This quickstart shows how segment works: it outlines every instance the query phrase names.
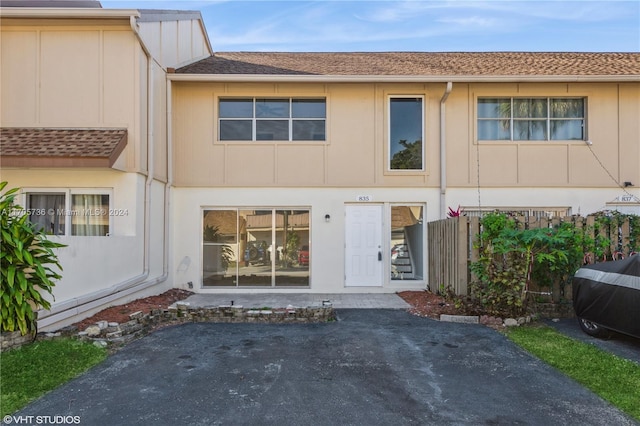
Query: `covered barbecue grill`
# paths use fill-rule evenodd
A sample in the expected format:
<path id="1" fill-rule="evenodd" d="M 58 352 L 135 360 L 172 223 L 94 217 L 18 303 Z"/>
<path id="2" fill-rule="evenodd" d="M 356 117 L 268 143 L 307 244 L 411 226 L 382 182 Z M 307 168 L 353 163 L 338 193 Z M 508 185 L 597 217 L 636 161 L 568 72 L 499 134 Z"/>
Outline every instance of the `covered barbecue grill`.
<path id="1" fill-rule="evenodd" d="M 635 254 L 623 260 L 599 263 L 582 267 L 578 270 L 573 279 L 573 306 L 581 327 L 587 334 L 600 337 L 606 335 L 608 329 L 640 338 L 640 254 Z"/>

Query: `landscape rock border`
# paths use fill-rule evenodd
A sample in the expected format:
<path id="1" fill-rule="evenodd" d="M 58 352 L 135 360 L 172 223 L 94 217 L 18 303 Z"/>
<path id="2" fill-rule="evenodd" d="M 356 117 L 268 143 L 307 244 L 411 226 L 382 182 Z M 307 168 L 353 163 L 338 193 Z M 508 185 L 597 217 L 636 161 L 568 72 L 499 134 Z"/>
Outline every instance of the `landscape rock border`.
<path id="1" fill-rule="evenodd" d="M 481 316 L 465 315 L 458 315 L 440 314 L 440 321 L 445 322 L 449 322 L 471 324 L 479 324 L 496 327 L 497 326 L 508 327 L 512 327 L 530 323 L 536 319 L 536 316 L 527 316 L 515 318 L 507 318 L 503 319 L 498 317 L 490 317 L 485 315 Z"/>
<path id="2" fill-rule="evenodd" d="M 303 308 L 290 306 L 286 308 L 270 309 L 245 308 L 238 305 L 233 306 L 229 305 L 197 307 L 191 307 L 188 303 L 178 302 L 167 309 L 156 309 L 147 314 L 140 311 L 129 315 L 130 320 L 124 323 L 99 321 L 82 331 L 78 330 L 77 326 L 67 326 L 55 332 L 39 333 L 36 338 L 42 340 L 70 337 L 93 342 L 98 346 L 122 345 L 147 334 L 160 326 L 172 325 L 190 322 L 235 323 L 314 323 L 332 321 L 336 319 L 336 315 L 332 306 L 312 307 Z M 18 347 L 33 340 L 33 335 L 17 337 L 15 333 L 1 333 L 2 351 Z"/>

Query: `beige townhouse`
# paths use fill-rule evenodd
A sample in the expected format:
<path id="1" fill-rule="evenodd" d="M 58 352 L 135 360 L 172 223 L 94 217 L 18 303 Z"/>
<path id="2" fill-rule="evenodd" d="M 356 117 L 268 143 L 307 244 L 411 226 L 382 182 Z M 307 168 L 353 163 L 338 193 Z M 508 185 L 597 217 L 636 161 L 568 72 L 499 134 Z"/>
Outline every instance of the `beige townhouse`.
<path id="1" fill-rule="evenodd" d="M 253 291 L 278 292 L 388 292 L 427 288 L 426 222 L 446 217 L 446 212 L 459 206 L 469 214 L 499 208 L 545 215 L 586 214 L 606 208 L 623 208 L 638 212 L 638 187 L 640 183 L 640 54 L 633 53 L 542 53 L 520 52 L 457 53 L 303 53 L 225 52 L 169 72 L 174 179 L 174 286 L 189 285 L 203 292 Z"/>
<path id="2" fill-rule="evenodd" d="M 213 52 L 199 12 L 81 8 L 1 7 L 1 179 L 22 188 L 19 200 L 40 228 L 68 246 L 59 252 L 64 271 L 51 310 L 40 314 L 40 329 L 56 329 L 102 308 L 175 287 L 203 293 L 252 292 L 374 293 L 428 288 L 427 222 L 445 217 L 448 209 L 460 207 L 469 214 L 494 209 L 516 209 L 538 215 L 585 214 L 608 208 L 640 213 L 640 53 L 539 53 L 525 52 L 435 53 L 420 52 L 340 53 Z"/>

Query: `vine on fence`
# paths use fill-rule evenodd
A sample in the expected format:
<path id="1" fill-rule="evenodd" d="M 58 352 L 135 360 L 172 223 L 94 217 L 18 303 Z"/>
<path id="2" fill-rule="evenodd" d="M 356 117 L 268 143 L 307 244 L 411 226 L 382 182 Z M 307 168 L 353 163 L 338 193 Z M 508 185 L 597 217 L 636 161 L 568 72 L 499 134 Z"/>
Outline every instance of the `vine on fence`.
<path id="1" fill-rule="evenodd" d="M 610 245 L 610 249 L 603 255 L 612 260 L 618 260 L 616 254 L 620 255 L 631 254 L 640 252 L 640 216 L 632 214 L 627 214 L 616 211 L 609 211 L 608 210 L 594 214 L 596 231 L 597 234 L 613 229 L 615 233 L 609 241 Z M 628 220 L 628 240 L 624 242 L 622 226 Z"/>
<path id="2" fill-rule="evenodd" d="M 591 237 L 590 229 L 576 226 L 574 222 L 566 221 L 552 227 L 528 229 L 525 223 L 510 215 L 496 212 L 484 216 L 481 222 L 482 230 L 476 241 L 476 248 L 479 248 L 479 259 L 471 264 L 471 270 L 477 279 L 470 286 L 472 299 L 487 313 L 500 316 L 517 316 L 526 312 L 529 296 L 542 294 L 550 295 L 553 288 L 560 289 L 560 297 L 564 298 L 564 290 L 576 270 L 582 265 L 585 253 L 604 254 L 610 242 L 596 232 L 596 238 Z M 533 282 L 539 289 L 547 291 L 532 291 Z"/>

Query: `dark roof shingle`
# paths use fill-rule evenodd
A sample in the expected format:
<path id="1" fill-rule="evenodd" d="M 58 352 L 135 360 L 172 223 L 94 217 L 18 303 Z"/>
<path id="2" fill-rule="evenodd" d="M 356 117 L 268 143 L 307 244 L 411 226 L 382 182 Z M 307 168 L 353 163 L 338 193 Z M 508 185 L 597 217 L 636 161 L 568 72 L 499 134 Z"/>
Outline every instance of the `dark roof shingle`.
<path id="1" fill-rule="evenodd" d="M 273 52 L 221 52 L 197 62 L 177 69 L 175 73 L 188 74 L 296 75 L 343 76 L 640 76 L 640 54 L 636 53 L 508 52 L 393 52 L 312 53 L 306 52 L 295 53 Z"/>
<path id="2" fill-rule="evenodd" d="M 127 144 L 127 129 L 93 129 L 61 128 L 0 128 L 0 153 L 2 167 L 111 167 Z"/>

